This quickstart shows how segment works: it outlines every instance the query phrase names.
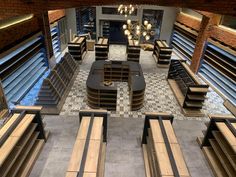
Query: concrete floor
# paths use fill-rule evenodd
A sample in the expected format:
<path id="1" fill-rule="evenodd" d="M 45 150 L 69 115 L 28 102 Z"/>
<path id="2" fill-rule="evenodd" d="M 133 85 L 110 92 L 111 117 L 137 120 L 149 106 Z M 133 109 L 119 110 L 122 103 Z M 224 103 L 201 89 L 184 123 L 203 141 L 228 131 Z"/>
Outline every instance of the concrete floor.
<path id="1" fill-rule="evenodd" d="M 120 118 L 109 118 L 108 127 L 108 137 L 105 168 L 105 177 L 145 177 L 145 173 L 141 145 L 141 135 L 142 135 L 144 119 L 136 119 L 130 118 L 126 119 Z M 47 122 L 47 128 L 52 132 L 40 155 L 31 173 L 30 177 L 64 177 L 66 172 L 72 151 L 79 125 L 78 116 L 47 116 L 43 119 Z M 212 177 L 210 169 L 196 141 L 196 137 L 202 135 L 201 130 L 205 129 L 204 122 L 193 120 L 175 120 L 173 124 L 177 137 L 182 149 L 189 170 L 192 177 Z"/>

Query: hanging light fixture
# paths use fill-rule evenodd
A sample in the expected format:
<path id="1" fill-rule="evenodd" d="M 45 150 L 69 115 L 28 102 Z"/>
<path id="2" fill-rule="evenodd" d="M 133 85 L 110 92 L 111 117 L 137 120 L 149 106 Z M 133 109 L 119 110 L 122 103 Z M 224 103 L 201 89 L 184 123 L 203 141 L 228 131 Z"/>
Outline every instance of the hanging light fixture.
<path id="1" fill-rule="evenodd" d="M 130 4 L 131 5 L 125 5 L 121 4 L 120 6 L 119 4 L 118 11 L 120 14 L 120 15 L 124 15 L 126 18 L 129 14 L 130 16 L 134 11 L 135 10 L 134 6 Z"/>
<path id="2" fill-rule="evenodd" d="M 154 31 L 152 29 L 152 24 L 150 23 L 146 20 L 142 24 L 138 23 L 140 22 L 132 23 L 130 19 L 128 19 L 126 24 L 123 25 L 124 34 L 129 38 L 127 39 L 134 39 L 139 41 L 140 37 L 143 36 L 146 41 L 150 40 L 150 38 L 153 34 L 154 36 Z"/>

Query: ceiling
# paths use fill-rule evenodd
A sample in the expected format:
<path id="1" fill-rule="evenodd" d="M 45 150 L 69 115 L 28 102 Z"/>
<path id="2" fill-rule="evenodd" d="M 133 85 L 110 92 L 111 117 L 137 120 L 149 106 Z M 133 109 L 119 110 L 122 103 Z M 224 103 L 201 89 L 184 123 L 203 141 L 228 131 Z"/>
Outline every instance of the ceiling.
<path id="1" fill-rule="evenodd" d="M 99 5 L 108 5 L 131 4 L 143 4 L 156 5 L 165 6 L 184 7 L 199 10 L 212 12 L 220 14 L 231 15 L 236 16 L 236 0 L 223 0 L 225 1 L 219 0 L 118 0 L 120 1 L 114 0 L 10 0 L 12 1 L 4 0 L 0 0 L 0 19 L 6 18 L 19 15 L 33 13 L 41 13 L 49 10 L 62 9 L 76 7 L 84 6 Z"/>

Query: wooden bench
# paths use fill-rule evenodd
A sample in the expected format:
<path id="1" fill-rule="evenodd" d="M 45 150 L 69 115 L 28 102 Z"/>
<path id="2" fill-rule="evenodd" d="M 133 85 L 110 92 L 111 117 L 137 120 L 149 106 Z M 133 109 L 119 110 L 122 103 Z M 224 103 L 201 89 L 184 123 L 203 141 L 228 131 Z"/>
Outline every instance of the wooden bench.
<path id="1" fill-rule="evenodd" d="M 0 176 L 3 177 L 7 176 L 8 177 L 25 177 L 29 176 L 31 170 L 34 164 L 44 145 L 49 133 L 45 131 L 40 112 L 41 107 L 33 107 L 21 106 L 13 110 L 11 118 L 8 120 L 0 130 Z"/>
<path id="2" fill-rule="evenodd" d="M 210 120 L 207 129 L 203 138 L 200 137 L 197 139 L 204 154 L 213 172 L 216 177 L 235 177 L 236 175 L 236 121 L 235 117 L 230 116 L 216 115 L 211 115 L 209 116 Z"/>
<path id="3" fill-rule="evenodd" d="M 165 40 L 155 40 L 154 45 L 153 56 L 156 61 L 158 66 L 161 67 L 169 67 L 171 57 L 172 53 L 172 48 L 167 44 Z"/>
<path id="4" fill-rule="evenodd" d="M 66 174 L 66 177 L 104 177 L 105 154 L 106 148 L 107 124 L 107 112 L 105 111 L 85 110 L 80 112 L 80 125 L 74 146 L 72 154 Z"/>
<path id="5" fill-rule="evenodd" d="M 167 80 L 176 98 L 182 109 L 183 114 L 186 116 L 203 116 L 205 115 L 201 110 L 205 101 L 209 86 L 206 84 L 201 83 L 199 79 L 196 76 L 190 69 L 184 60 L 171 60 L 170 68 L 169 68 Z"/>
<path id="6" fill-rule="evenodd" d="M 98 40 L 97 44 L 95 44 L 95 60 L 106 60 L 108 59 L 109 47 L 109 38 L 103 37 L 99 37 Z"/>
<path id="7" fill-rule="evenodd" d="M 190 177 L 190 175 L 183 156 L 181 149 L 176 137 L 174 130 L 172 126 L 173 116 L 166 113 L 146 113 L 142 139 L 142 144 L 146 173 L 146 177 L 155 177 L 157 176 L 164 177 L 168 176 L 173 177 Z"/>
<path id="8" fill-rule="evenodd" d="M 65 54 L 60 61 L 52 70 L 49 74 L 48 77 L 44 79 L 43 83 L 39 92 L 37 98 L 35 105 L 43 106 L 43 108 L 41 112 L 44 114 L 59 114 L 61 109 L 70 90 L 77 75 L 77 71 L 78 65 L 74 60 L 72 56 L 68 53 L 65 53 Z"/>

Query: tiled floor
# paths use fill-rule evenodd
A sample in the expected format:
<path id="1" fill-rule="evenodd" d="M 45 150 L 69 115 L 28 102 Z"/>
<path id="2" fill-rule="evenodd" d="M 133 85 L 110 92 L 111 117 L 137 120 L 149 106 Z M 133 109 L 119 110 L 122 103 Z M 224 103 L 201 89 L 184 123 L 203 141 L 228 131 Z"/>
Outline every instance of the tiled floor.
<path id="1" fill-rule="evenodd" d="M 141 61 L 140 61 L 143 71 L 146 83 L 145 100 L 144 107 L 138 111 L 130 111 L 128 95 L 128 87 L 127 83 L 118 83 L 118 94 L 117 107 L 116 111 L 110 112 L 112 117 L 137 118 L 144 118 L 144 112 L 156 111 L 172 113 L 176 119 L 184 120 L 185 119 L 195 119 L 199 120 L 206 119 L 206 117 L 202 117 L 198 118 L 194 117 L 185 117 L 182 113 L 177 101 L 174 96 L 166 80 L 168 69 L 157 68 L 152 56 L 152 52 L 148 51 L 141 51 Z M 81 66 L 80 67 L 80 71 L 66 101 L 62 110 L 61 115 L 78 115 L 79 110 L 89 108 L 86 103 L 86 82 L 87 78 L 92 62 L 95 61 L 94 56 L 94 52 L 88 52 Z M 213 113 L 229 113 L 222 104 L 223 102 L 222 98 L 217 95 L 211 88 L 210 91 L 207 95 L 207 99 L 204 106 L 203 110 L 206 114 Z M 117 45 L 110 45 L 110 60 L 126 60 L 125 50 L 125 46 Z"/>
<path id="2" fill-rule="evenodd" d="M 186 117 L 182 114 L 179 106 L 166 80 L 167 73 L 167 69 L 163 69 L 157 68 L 152 57 L 152 52 L 147 52 L 141 51 L 141 64 L 146 82 L 145 102 L 144 106 L 141 110 L 132 112 L 129 107 L 128 96 L 128 87 L 127 83 L 118 83 L 118 90 L 117 111 L 110 112 L 110 117 L 108 123 L 108 138 L 106 154 L 105 173 L 105 177 L 145 177 L 144 172 L 144 167 L 142 155 L 141 142 L 140 138 L 143 130 L 144 114 L 147 111 L 153 111 L 168 112 L 173 114 L 175 118 L 173 125 L 185 159 L 192 177 L 212 177 L 211 171 L 196 141 L 197 136 L 202 136 L 202 130 L 206 129 L 204 122 L 208 118 L 204 117 L 197 118 L 191 117 Z M 46 144 L 34 167 L 30 177 L 64 177 L 66 172 L 79 126 L 78 116 L 81 109 L 89 108 L 86 103 L 86 81 L 91 65 L 94 60 L 94 52 L 88 52 L 80 67 L 80 71 L 65 103 L 60 116 L 46 116 L 45 120 L 47 127 L 51 132 L 49 139 Z M 208 99 L 205 103 L 204 109 L 205 113 L 229 113 L 222 104 L 223 100 L 212 90 L 207 95 Z M 117 60 L 125 60 L 125 46 L 114 45 L 110 47 L 110 59 Z"/>

